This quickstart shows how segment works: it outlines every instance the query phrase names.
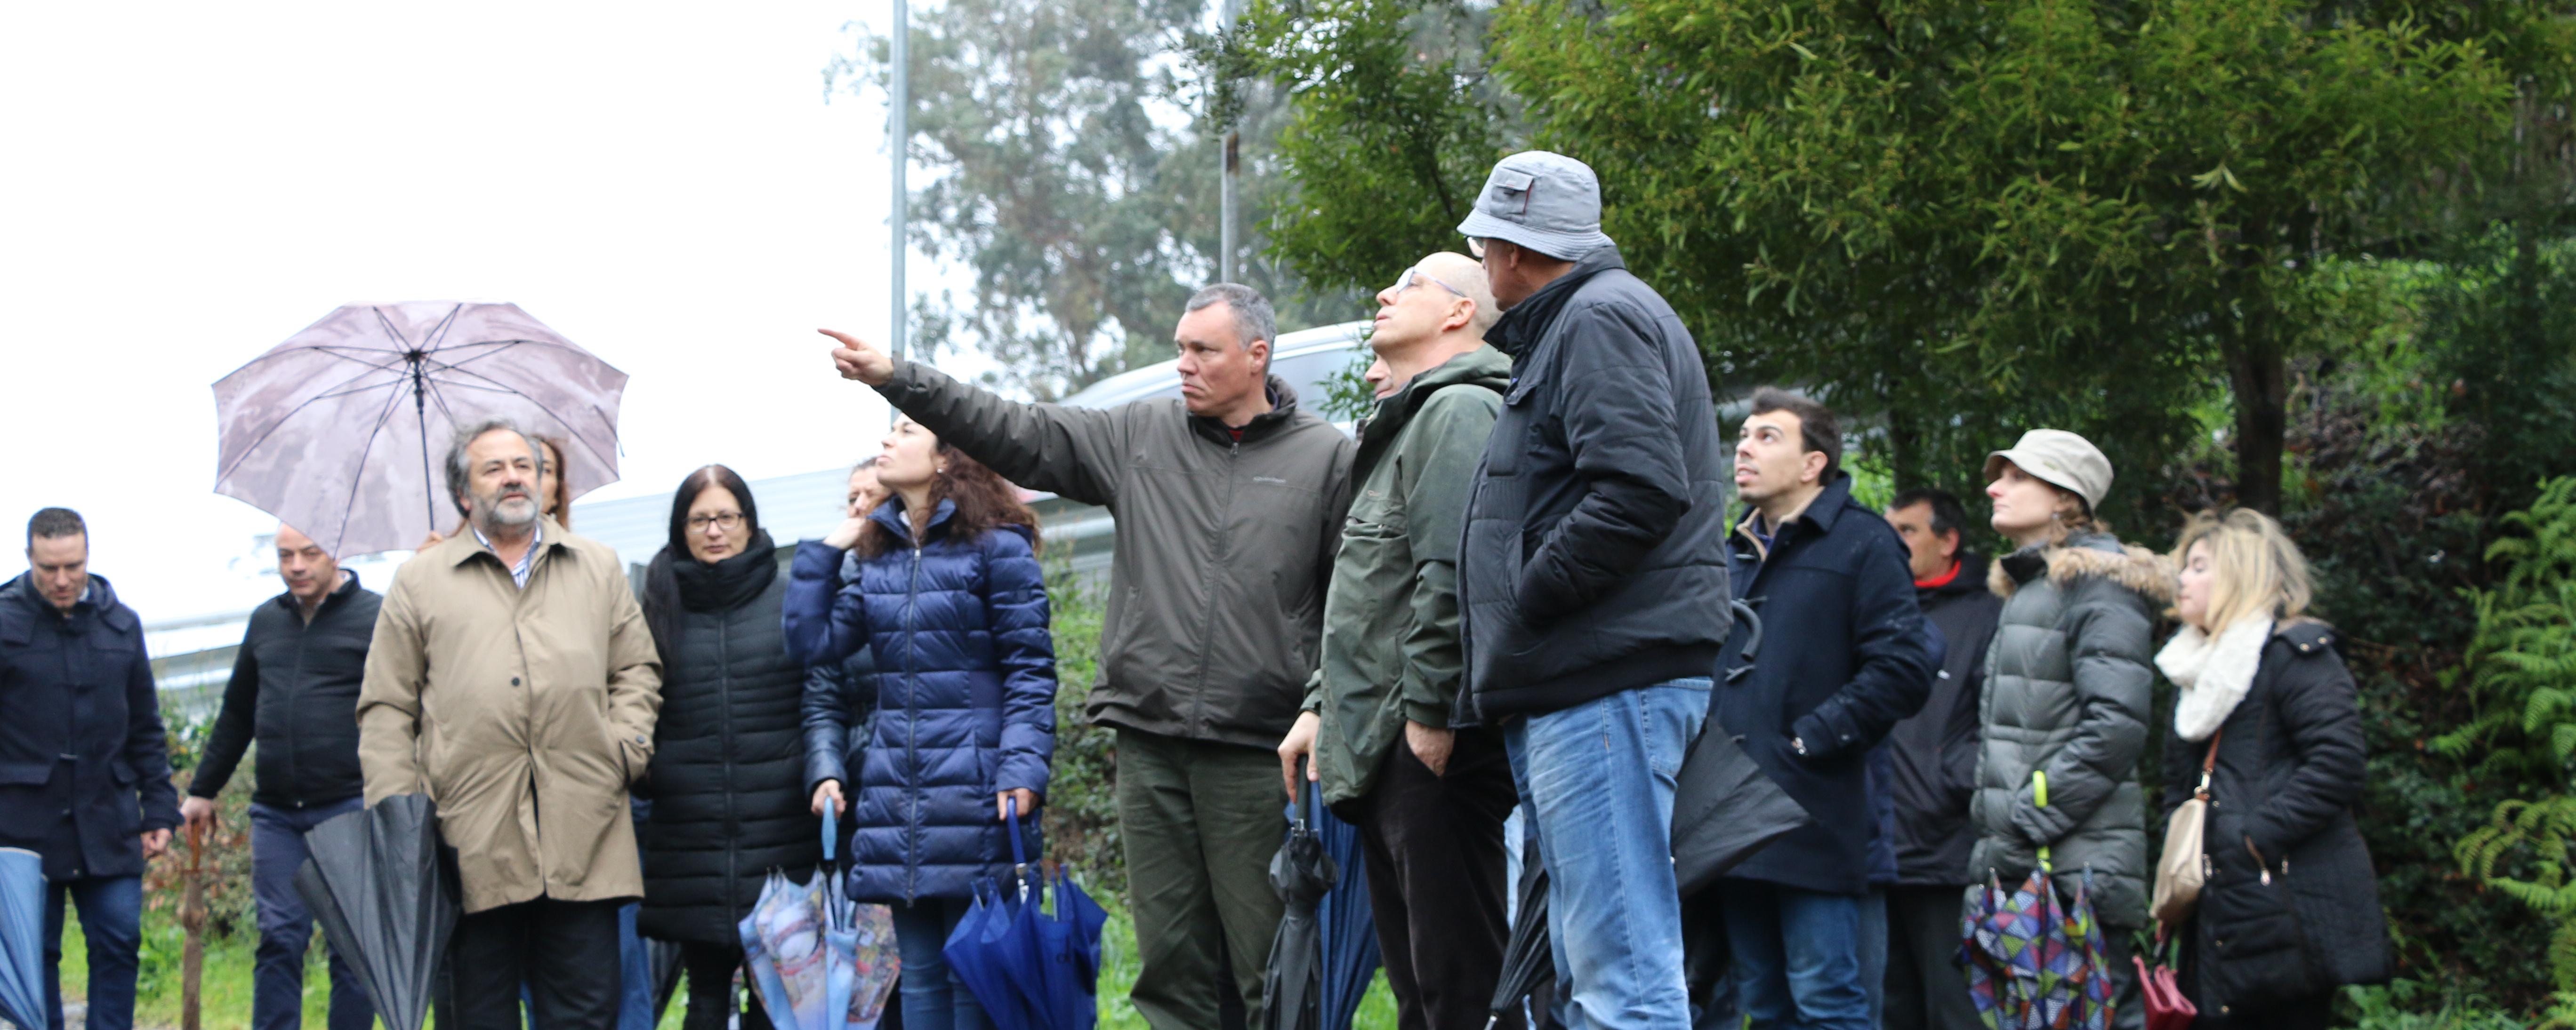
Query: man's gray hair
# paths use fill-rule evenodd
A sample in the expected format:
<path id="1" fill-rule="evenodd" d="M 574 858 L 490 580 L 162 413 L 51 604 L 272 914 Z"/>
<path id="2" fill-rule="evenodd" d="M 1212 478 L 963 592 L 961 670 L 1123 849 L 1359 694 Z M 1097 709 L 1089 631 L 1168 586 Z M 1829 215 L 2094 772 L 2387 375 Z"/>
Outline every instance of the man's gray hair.
<path id="1" fill-rule="evenodd" d="M 1232 314 L 1239 347 L 1247 349 L 1253 340 L 1271 342 L 1274 355 L 1276 348 L 1276 318 L 1273 306 L 1260 292 L 1248 286 L 1234 283 L 1219 283 L 1201 289 L 1189 298 L 1184 311 L 1194 313 L 1221 302 L 1227 305 Z"/>
<path id="2" fill-rule="evenodd" d="M 467 450 L 472 442 L 491 432 L 506 430 L 518 435 L 527 444 L 542 476 L 546 461 L 546 451 L 535 438 L 511 419 L 495 417 L 481 420 L 458 430 L 445 459 L 444 469 L 451 492 L 451 499 L 462 516 L 470 516 L 470 510 L 464 499 L 470 477 Z"/>

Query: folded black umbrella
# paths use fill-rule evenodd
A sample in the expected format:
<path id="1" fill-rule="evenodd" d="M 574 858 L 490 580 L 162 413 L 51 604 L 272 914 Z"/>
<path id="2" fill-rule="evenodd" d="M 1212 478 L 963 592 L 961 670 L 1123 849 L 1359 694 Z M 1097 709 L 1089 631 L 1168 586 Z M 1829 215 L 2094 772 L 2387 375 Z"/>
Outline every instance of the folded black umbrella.
<path id="1" fill-rule="evenodd" d="M 1805 809 L 1758 769 L 1737 738 L 1716 720 L 1718 694 L 1712 692 L 1709 716 L 1677 775 L 1671 838 L 1679 896 L 1690 898 L 1755 852 L 1810 821 Z M 1746 640 L 1717 690 L 1725 690 L 1756 659 L 1763 636 L 1762 620 L 1744 601 L 1731 602 L 1739 635 Z"/>
<path id="2" fill-rule="evenodd" d="M 1550 987 L 1555 977 L 1548 923 L 1550 886 L 1536 846 L 1525 847 L 1517 906 L 1496 991 L 1490 1003 L 1486 1030 L 1517 1024 L 1522 1001 Z M 1537 1014 L 1540 1025 L 1553 1022 L 1543 1011 Z M 1544 1010 L 1545 1003 L 1533 1007 Z"/>
<path id="3" fill-rule="evenodd" d="M 295 885 L 332 945 L 353 967 L 388 1030 L 421 1030 L 449 939 L 461 915 L 461 894 L 439 836 L 434 805 L 425 794 L 389 797 L 366 810 L 332 818 L 305 835 L 310 858 L 296 873 Z"/>
<path id="4" fill-rule="evenodd" d="M 1338 867 L 1309 823 L 1302 797 L 1293 801 L 1293 814 L 1289 837 L 1270 863 L 1270 881 L 1286 907 L 1275 936 L 1263 982 L 1263 1025 L 1269 1030 L 1318 1030 L 1321 1024 L 1323 957 L 1318 905 L 1339 879 Z"/>

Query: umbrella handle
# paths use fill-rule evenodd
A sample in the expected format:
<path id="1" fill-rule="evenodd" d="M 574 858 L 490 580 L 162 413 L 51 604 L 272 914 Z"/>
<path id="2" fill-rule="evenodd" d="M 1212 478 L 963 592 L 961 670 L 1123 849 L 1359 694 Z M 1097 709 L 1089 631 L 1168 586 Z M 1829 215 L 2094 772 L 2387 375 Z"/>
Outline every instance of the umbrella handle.
<path id="1" fill-rule="evenodd" d="M 837 842 L 837 806 L 828 803 L 823 805 L 822 820 L 822 857 L 825 864 L 834 862 Z"/>

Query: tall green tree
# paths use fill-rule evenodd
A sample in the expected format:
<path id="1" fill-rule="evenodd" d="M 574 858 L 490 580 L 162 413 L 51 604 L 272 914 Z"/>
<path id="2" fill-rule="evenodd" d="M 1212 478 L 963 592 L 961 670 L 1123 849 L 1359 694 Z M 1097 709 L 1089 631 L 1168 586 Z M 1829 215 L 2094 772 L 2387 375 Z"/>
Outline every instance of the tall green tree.
<path id="1" fill-rule="evenodd" d="M 2513 82 L 2478 39 L 2438 34 L 2398 9 L 2296 0 L 1789 2 L 1745 0 L 1629 0 L 1598 16 L 1588 0 L 1530 0 L 1507 8 L 1497 28 L 1500 68 L 1548 125 L 1540 140 L 1591 159 L 1612 191 L 1611 232 L 1632 245 L 1631 260 L 1711 333 L 1713 357 L 1758 377 L 1816 382 L 1847 405 L 1889 415 L 1900 480 L 1930 471 L 1904 439 L 1931 420 L 2056 422 L 2106 437 L 2128 469 L 2147 470 L 2188 426 L 2169 413 L 2195 378 L 2221 377 L 2232 405 L 2239 501 L 2278 510 L 2288 354 L 2296 328 L 2283 297 L 2320 256 L 2397 240 L 2444 211 L 2508 127 Z"/>

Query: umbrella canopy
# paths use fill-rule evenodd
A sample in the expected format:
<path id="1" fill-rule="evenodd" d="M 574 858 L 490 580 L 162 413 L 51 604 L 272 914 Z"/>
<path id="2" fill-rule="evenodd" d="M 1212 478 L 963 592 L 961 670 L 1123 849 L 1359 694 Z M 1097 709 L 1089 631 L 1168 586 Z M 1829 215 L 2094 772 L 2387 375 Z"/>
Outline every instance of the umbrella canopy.
<path id="1" fill-rule="evenodd" d="M 512 304 L 440 301 L 344 306 L 214 384 L 220 443 L 216 490 L 273 514 L 340 558 L 408 547 L 457 520 L 442 463 L 455 430 L 485 417 L 508 417 L 530 433 L 563 441 L 564 481 L 572 497 L 617 480 L 617 417 L 626 376 L 562 337 Z"/>
<path id="2" fill-rule="evenodd" d="M 0 1017 L 19 1027 L 44 1027 L 47 1022 L 42 958 L 44 881 L 41 857 L 27 849 L 0 848 Z"/>
<path id="3" fill-rule="evenodd" d="M 323 927 L 327 939 L 353 967 L 388 1030 L 421 1030 L 449 938 L 461 916 L 461 894 L 438 832 L 435 805 L 425 794 L 390 797 L 369 808 L 327 820 L 305 836 L 310 857 L 296 874 L 296 888 Z"/>
<path id="4" fill-rule="evenodd" d="M 1733 735 L 1715 720 L 1713 709 L 1699 737 L 1694 741 L 1676 778 L 1671 839 L 1675 875 L 1681 897 L 1692 897 L 1759 850 L 1809 822 L 1807 811 L 1762 772 Z"/>
<path id="5" fill-rule="evenodd" d="M 1512 1024 L 1524 1001 L 1551 984 L 1555 975 L 1549 931 L 1549 882 L 1535 847 L 1530 849 L 1523 869 L 1517 906 L 1497 987 L 1489 1006 L 1488 1030 L 1500 1024 Z"/>
<path id="6" fill-rule="evenodd" d="M 1318 905 L 1322 961 L 1321 1027 L 1325 1030 L 1351 1030 L 1356 1011 L 1382 959 L 1376 934 L 1359 831 L 1309 797 L 1317 835 L 1341 876 Z M 1317 789 L 1310 780 L 1306 789 L 1311 793 Z"/>
<path id="7" fill-rule="evenodd" d="M 2038 850 L 2039 866 L 2017 887 L 2007 892 L 1990 873 L 1989 884 L 1971 891 L 1964 922 L 1965 937 L 1957 960 L 1966 970 L 1970 991 L 1981 1015 L 2000 1030 L 2105 1030 L 2110 1024 L 2115 1001 L 2103 935 L 2090 901 L 2090 871 L 2082 876 L 2071 904 L 2063 903 L 2054 884 L 2048 847 Z M 2045 772 L 2034 772 L 2034 804 L 2047 807 Z"/>
<path id="8" fill-rule="evenodd" d="M 1059 998 L 1050 987 L 1047 948 L 1042 936 L 1043 913 L 1030 913 L 1044 905 L 1044 877 L 1032 874 L 1028 864 L 1018 811 L 1006 801 L 1004 811 L 1012 849 L 1013 867 L 1007 881 L 991 878 L 977 882 L 975 901 L 941 950 L 955 976 L 968 987 L 996 1030 L 1047 1030 L 1063 1020 L 1079 1021 L 1083 998 Z M 1062 959 L 1069 963 L 1080 959 L 1068 940 Z M 1059 895 L 1059 912 L 1074 919 Z"/>
<path id="9" fill-rule="evenodd" d="M 1339 879 L 1340 870 L 1309 822 L 1303 797 L 1291 801 L 1291 829 L 1281 849 L 1274 855 L 1269 873 L 1272 886 L 1284 903 L 1284 914 L 1274 937 L 1263 986 L 1263 1021 L 1268 1030 L 1320 1030 L 1323 994 L 1323 935 L 1318 913 L 1320 903 Z"/>

